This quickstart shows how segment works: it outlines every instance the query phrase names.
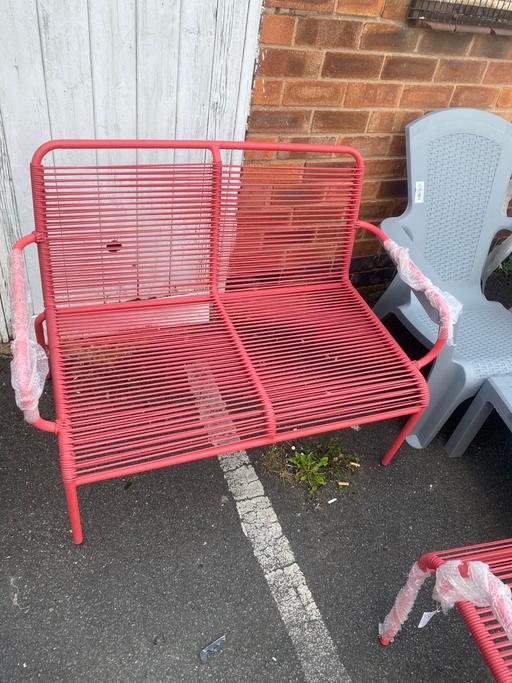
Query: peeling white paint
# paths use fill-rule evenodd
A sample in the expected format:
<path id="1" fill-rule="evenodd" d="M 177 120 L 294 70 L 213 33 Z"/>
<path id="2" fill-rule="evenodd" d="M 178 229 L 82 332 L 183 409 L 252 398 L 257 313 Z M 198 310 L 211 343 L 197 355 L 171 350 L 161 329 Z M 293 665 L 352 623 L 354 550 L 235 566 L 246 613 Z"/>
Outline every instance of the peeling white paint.
<path id="1" fill-rule="evenodd" d="M 262 484 L 245 451 L 241 450 L 218 458 L 230 491 L 235 501 L 243 532 L 252 544 L 254 554 L 260 565 L 276 605 L 297 653 L 307 683 L 350 683 L 350 677 L 340 660 L 334 644 L 306 582 L 304 575 L 296 561 L 288 540 L 284 534 L 270 500 L 265 494 Z M 196 399 L 197 407 L 205 422 L 215 416 L 218 427 L 210 434 L 212 443 L 216 445 L 232 441 L 235 430 L 212 373 L 205 362 L 188 366 L 187 372 L 190 387 Z"/>

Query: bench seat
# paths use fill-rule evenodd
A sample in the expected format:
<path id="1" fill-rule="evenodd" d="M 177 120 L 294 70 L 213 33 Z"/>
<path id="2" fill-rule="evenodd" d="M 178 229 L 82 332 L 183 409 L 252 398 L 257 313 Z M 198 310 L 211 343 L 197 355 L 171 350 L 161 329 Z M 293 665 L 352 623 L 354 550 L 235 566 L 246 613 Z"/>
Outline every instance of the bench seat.
<path id="1" fill-rule="evenodd" d="M 233 327 L 227 325 L 215 301 L 158 301 L 151 308 L 128 304 L 99 310 L 63 309 L 57 316 L 71 440 L 78 484 L 119 475 L 207 456 L 237 447 L 251 446 L 416 412 L 428 403 L 426 381 L 350 284 L 341 284 L 308 291 L 254 292 L 249 296 L 223 294 L 222 307 Z"/>

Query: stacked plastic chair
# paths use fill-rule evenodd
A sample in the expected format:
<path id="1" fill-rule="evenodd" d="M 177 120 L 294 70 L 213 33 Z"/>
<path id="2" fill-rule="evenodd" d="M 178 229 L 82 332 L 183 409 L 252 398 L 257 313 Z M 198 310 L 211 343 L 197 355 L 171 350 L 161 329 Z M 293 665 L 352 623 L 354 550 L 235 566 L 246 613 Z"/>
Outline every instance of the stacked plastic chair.
<path id="1" fill-rule="evenodd" d="M 429 374 L 430 405 L 407 438 L 409 444 L 417 448 L 426 448 L 458 405 L 475 395 L 486 379 L 495 375 L 505 375 L 512 371 L 512 314 L 500 303 L 487 300 L 482 291 L 482 282 L 510 251 L 510 242 L 488 254 L 494 239 L 501 229 L 512 230 L 512 219 L 506 216 L 506 200 L 512 173 L 512 124 L 495 115 L 479 110 L 457 108 L 434 112 L 406 126 L 409 204 L 403 215 L 385 220 L 381 226 L 397 243 L 408 249 L 411 256 L 433 283 L 453 296 L 462 304 L 462 311 L 455 327 L 453 346 L 446 346 L 436 360 Z M 435 325 L 398 276 L 373 308 L 381 319 L 393 313 L 427 348 L 436 341 Z"/>

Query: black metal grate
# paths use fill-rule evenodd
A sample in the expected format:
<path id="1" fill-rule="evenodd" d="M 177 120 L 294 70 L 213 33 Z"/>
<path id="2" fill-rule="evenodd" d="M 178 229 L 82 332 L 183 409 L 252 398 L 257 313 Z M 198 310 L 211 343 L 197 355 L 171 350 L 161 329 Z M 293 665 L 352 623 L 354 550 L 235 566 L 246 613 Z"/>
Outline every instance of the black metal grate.
<path id="1" fill-rule="evenodd" d="M 487 28 L 497 33 L 512 33 L 512 0 L 411 0 L 408 16 L 408 20 L 432 24 L 448 24 L 456 26 L 460 25 Z"/>

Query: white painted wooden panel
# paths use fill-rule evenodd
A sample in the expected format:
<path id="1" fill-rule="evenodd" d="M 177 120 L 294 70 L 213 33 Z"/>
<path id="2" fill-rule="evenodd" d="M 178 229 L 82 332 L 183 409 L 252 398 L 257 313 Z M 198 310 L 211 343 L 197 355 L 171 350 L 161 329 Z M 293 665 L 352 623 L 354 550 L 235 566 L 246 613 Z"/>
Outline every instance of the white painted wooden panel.
<path id="1" fill-rule="evenodd" d="M 207 137 L 208 117 L 210 110 L 210 89 L 213 64 L 215 60 L 215 33 L 217 6 L 224 4 L 223 0 L 204 0 L 197 2 L 182 0 L 180 23 L 180 47 L 178 81 L 176 138 L 202 139 Z M 180 151 L 175 154 L 178 162 L 200 162 L 210 160 L 210 156 L 198 151 Z M 233 68 L 229 62 L 224 65 L 225 70 Z"/>
<path id="2" fill-rule="evenodd" d="M 146 0 L 137 4 L 137 124 L 137 138 L 151 138 L 174 139 L 176 135 L 176 115 L 179 97 L 178 92 L 178 67 L 180 60 L 180 13 L 181 3 L 185 4 L 190 0 L 176 0 L 169 2 L 162 0 Z M 175 157 L 170 151 L 145 151 L 141 160 L 150 163 L 167 163 Z"/>
<path id="3" fill-rule="evenodd" d="M 0 340 L 5 342 L 8 338 L 8 332 L 7 321 L 9 317 L 9 311 L 5 309 L 9 303 L 9 251 L 12 245 L 20 235 L 17 210 L 11 172 L 7 150 L 2 116 L 0 110 Z"/>
<path id="4" fill-rule="evenodd" d="M 233 130 L 234 134 L 233 139 L 244 139 L 246 130 L 252 92 L 253 78 L 248 78 L 248 74 L 254 74 L 255 67 L 258 48 L 260 19 L 262 8 L 261 0 L 247 0 L 247 14 L 243 39 L 244 47 L 240 65 L 240 75 L 238 87 L 238 95 L 236 105 L 236 115 Z M 231 163 L 240 163 L 242 158 L 242 153 L 234 153 L 231 158 Z"/>
<path id="5" fill-rule="evenodd" d="M 95 136 L 93 91 L 92 86 L 87 3 L 82 0 L 37 0 L 39 17 L 40 39 L 52 138 L 91 138 Z M 58 151 L 54 153 L 55 164 L 73 163 L 79 158 L 85 163 L 94 163 L 96 157 L 92 151 L 79 157 L 75 151 Z"/>
<path id="6" fill-rule="evenodd" d="M 241 2 L 237 3 L 219 2 L 215 27 L 214 46 L 208 112 L 207 137 L 211 139 L 222 139 L 233 130 L 237 111 L 237 103 L 241 73 L 246 23 L 249 4 Z M 228 63 L 233 64 L 232 68 L 225 68 Z"/>
<path id="7" fill-rule="evenodd" d="M 2 113 L 9 164 L 14 186 L 19 227 L 22 234 L 31 232 L 34 228 L 29 163 L 35 149 L 45 140 L 51 137 L 44 77 L 40 46 L 39 26 L 36 3 L 13 0 L 0 0 L 0 109 Z M 42 307 L 42 300 L 36 248 L 32 246 L 25 250 L 25 258 L 34 307 L 39 311 Z M 3 301 L 3 310 L 8 310 L 11 304 Z"/>
<path id="8" fill-rule="evenodd" d="M 94 138 L 110 138 L 137 137 L 137 112 L 136 108 L 137 88 L 137 65 L 136 0 L 88 0 L 88 15 L 94 123 Z M 131 151 L 114 152 L 102 149 L 98 154 L 98 162 L 103 164 L 118 163 L 134 163 L 135 153 Z"/>
<path id="9" fill-rule="evenodd" d="M 20 234 L 33 230 L 33 221 L 29 169 L 30 158 L 39 144 L 52 137 L 98 137 L 209 138 L 244 139 L 256 53 L 262 0 L 65 0 L 0 0 L 0 111 L 3 121 L 3 138 L 0 131 L 0 187 L 3 195 L 0 204 L 0 224 L 3 230 L 0 244 L 0 337 L 6 338 L 6 312 L 9 308 L 5 272 L 9 243 Z M 37 312 L 43 308 L 35 249 L 28 249 L 26 258 L 30 287 Z M 144 154 L 143 162 L 202 160 L 208 156 L 201 153 L 156 153 Z M 80 157 L 82 161 L 109 163 L 114 160 L 111 153 L 103 151 Z M 76 160 L 76 153 L 58 153 L 54 155 L 57 162 Z M 120 160 L 130 164 L 137 157 L 133 152 L 124 152 Z"/>

